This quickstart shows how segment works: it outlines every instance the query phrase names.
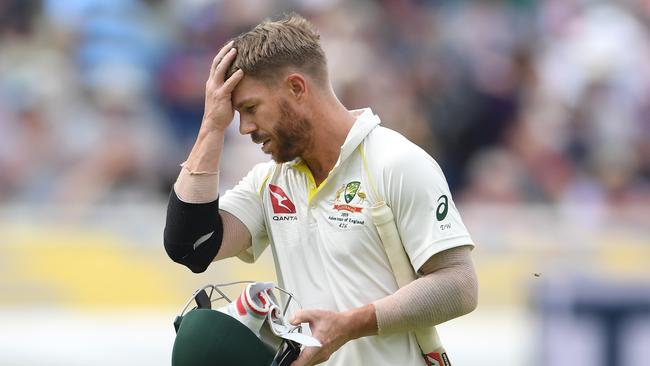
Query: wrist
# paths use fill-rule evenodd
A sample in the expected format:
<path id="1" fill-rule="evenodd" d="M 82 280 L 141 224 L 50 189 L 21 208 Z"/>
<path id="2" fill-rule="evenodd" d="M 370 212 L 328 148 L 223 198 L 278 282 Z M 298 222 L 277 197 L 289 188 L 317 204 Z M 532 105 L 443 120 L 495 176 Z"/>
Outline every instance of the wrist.
<path id="1" fill-rule="evenodd" d="M 369 304 L 348 311 L 344 313 L 344 320 L 349 328 L 348 333 L 350 340 L 351 340 L 367 336 L 377 335 L 377 322 L 374 304 Z"/>
<path id="2" fill-rule="evenodd" d="M 225 133 L 227 126 L 213 126 L 205 120 L 203 120 L 200 127 L 198 135 L 198 139 L 204 138 L 208 138 L 221 137 L 225 136 Z M 211 127 L 205 127 L 209 125 Z"/>
<path id="3" fill-rule="evenodd" d="M 215 130 L 205 130 L 202 128 L 198 135 L 195 143 L 189 156 L 184 165 L 185 168 L 192 172 L 210 172 L 214 173 L 218 171 L 219 167 L 220 157 L 224 142 L 224 135 L 223 131 Z"/>

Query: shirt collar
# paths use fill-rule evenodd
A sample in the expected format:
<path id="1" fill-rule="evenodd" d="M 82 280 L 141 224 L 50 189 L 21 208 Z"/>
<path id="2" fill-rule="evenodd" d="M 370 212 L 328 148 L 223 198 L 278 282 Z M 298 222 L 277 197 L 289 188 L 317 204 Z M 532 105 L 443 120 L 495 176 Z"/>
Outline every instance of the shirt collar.
<path id="1" fill-rule="evenodd" d="M 374 114 L 370 108 L 363 108 L 365 109 L 354 110 L 350 112 L 356 117 L 356 120 L 349 132 L 341 148 L 341 152 L 337 164 L 347 159 L 375 127 L 380 124 L 380 120 L 378 116 Z"/>

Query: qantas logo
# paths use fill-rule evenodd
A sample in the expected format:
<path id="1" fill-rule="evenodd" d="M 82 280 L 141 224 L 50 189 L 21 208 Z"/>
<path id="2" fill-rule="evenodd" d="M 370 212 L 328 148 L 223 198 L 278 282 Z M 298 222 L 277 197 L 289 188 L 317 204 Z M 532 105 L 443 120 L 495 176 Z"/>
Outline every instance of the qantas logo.
<path id="1" fill-rule="evenodd" d="M 451 364 L 446 354 L 446 352 L 441 353 L 435 352 L 434 352 L 427 354 L 423 355 L 427 366 L 451 366 Z"/>
<path id="2" fill-rule="evenodd" d="M 269 184 L 269 191 L 274 213 L 277 214 L 295 214 L 296 210 L 295 206 L 284 191 L 278 186 L 272 185 L 274 184 Z"/>

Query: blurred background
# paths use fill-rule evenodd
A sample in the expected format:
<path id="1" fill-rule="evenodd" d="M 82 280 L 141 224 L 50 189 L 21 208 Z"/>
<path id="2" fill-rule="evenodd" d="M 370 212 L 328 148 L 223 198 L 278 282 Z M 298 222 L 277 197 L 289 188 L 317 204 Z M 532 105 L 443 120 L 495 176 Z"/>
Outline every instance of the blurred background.
<path id="1" fill-rule="evenodd" d="M 455 365 L 650 366 L 650 75 L 650 0 L 341 1 L 337 0 L 0 0 L 0 365 L 169 365 L 174 334 L 172 322 L 189 295 L 200 285 L 239 279 L 275 280 L 269 252 L 255 266 L 231 260 L 198 276 L 168 260 L 162 246 L 165 206 L 170 187 L 190 149 L 202 117 L 205 82 L 212 57 L 224 42 L 267 17 L 291 10 L 302 13 L 319 27 L 336 92 L 348 108 L 372 107 L 386 126 L 399 131 L 428 151 L 441 164 L 464 219 L 477 245 L 474 256 L 481 284 L 479 307 L 474 313 L 438 327 Z M 227 138 L 222 164 L 221 189 L 229 188 L 257 162 L 267 159 L 249 139 L 238 134 L 236 120 Z"/>

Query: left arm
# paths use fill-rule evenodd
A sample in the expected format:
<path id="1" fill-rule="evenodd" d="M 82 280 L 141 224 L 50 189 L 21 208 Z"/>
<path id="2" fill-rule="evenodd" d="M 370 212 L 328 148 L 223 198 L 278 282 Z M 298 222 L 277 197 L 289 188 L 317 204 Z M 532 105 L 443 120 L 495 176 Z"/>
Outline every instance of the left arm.
<path id="1" fill-rule="evenodd" d="M 451 319 L 467 314 L 476 308 L 478 293 L 477 279 L 470 254 L 471 246 L 460 246 L 443 251 L 432 256 L 420 269 L 423 276 L 401 288 L 393 294 L 367 305 L 344 312 L 336 312 L 320 310 L 307 310 L 299 311 L 292 320 L 292 324 L 309 323 L 313 336 L 321 341 L 323 346 L 319 348 L 306 348 L 291 366 L 315 365 L 325 361 L 344 344 L 351 340 L 366 336 L 410 331 L 416 328 L 436 325 Z"/>
<path id="2" fill-rule="evenodd" d="M 378 331 L 380 335 L 409 331 L 421 327 L 433 326 L 469 313 L 476 308 L 478 295 L 478 282 L 470 254 L 471 246 L 460 246 L 443 251 L 432 256 L 419 270 L 424 275 L 401 288 L 393 294 L 374 302 L 376 308 Z"/>

